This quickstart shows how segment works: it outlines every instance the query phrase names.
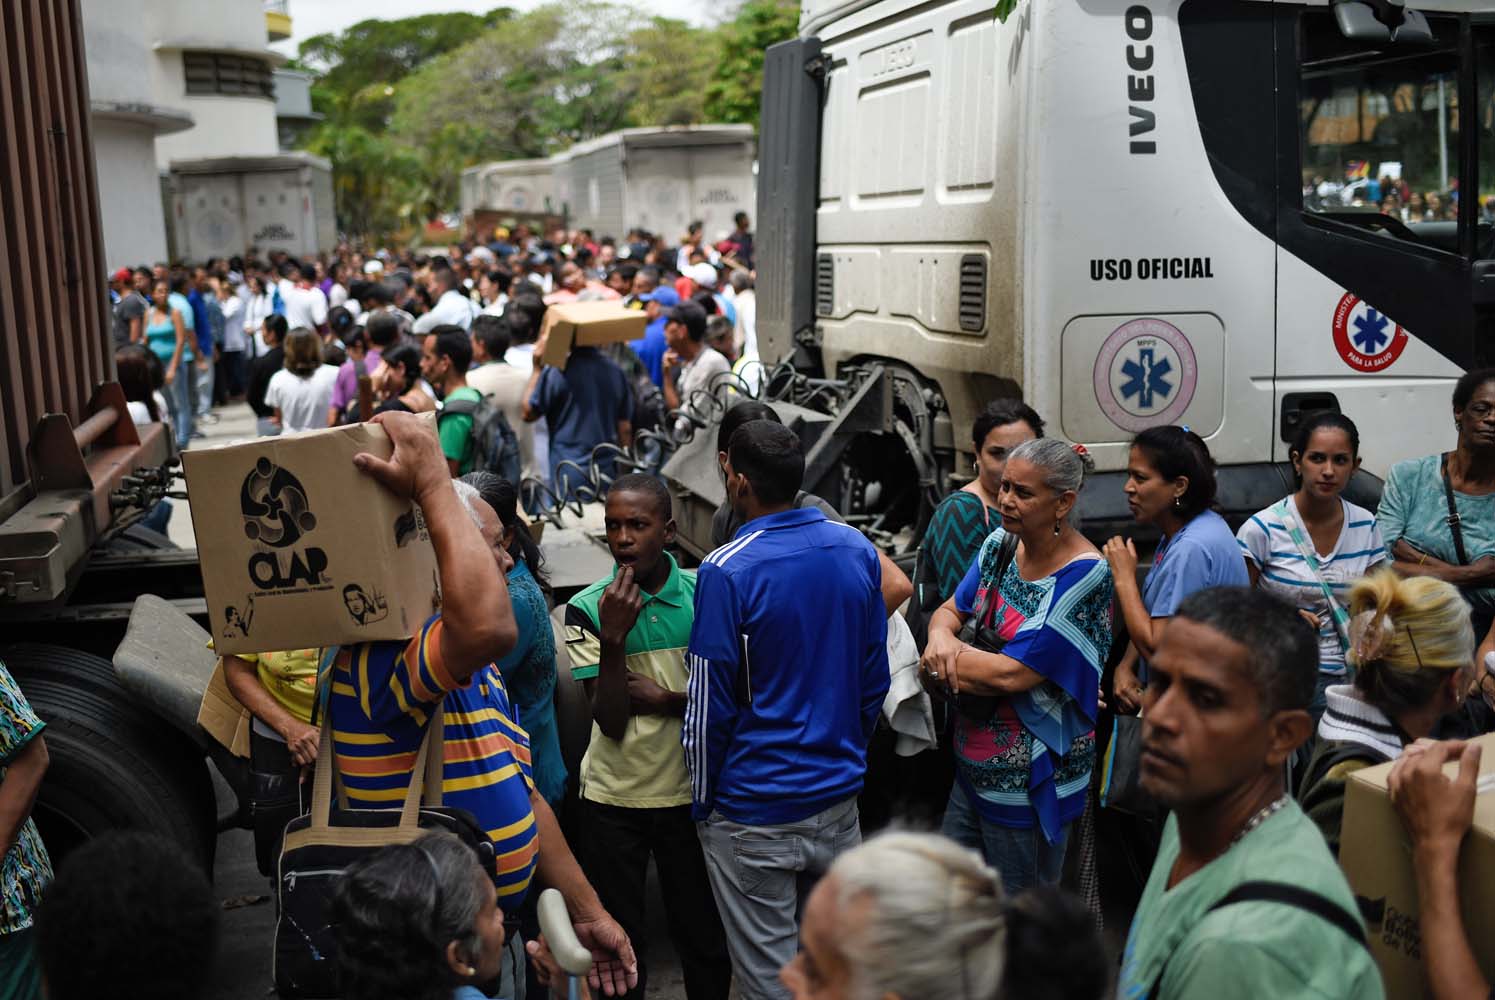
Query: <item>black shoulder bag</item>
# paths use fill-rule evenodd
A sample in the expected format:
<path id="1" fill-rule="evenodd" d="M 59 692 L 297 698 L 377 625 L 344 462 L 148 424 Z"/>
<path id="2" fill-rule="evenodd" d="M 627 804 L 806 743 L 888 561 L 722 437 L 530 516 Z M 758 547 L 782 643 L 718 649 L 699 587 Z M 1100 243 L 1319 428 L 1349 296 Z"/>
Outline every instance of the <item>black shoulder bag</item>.
<path id="1" fill-rule="evenodd" d="M 986 590 L 983 601 L 976 606 L 956 634 L 959 641 L 983 653 L 997 654 L 1002 651 L 1007 641 L 1001 637 L 998 625 L 986 626 L 984 622 L 991 610 L 995 597 L 999 593 L 1001 581 L 1014 558 L 1018 540 L 1015 534 L 1007 533 L 1002 540 L 991 585 Z M 959 713 L 974 722 L 985 723 L 992 718 L 1003 695 L 955 694 L 940 686 L 934 690 L 941 697 L 950 702 Z"/>
<path id="2" fill-rule="evenodd" d="M 1468 565 L 1468 560 L 1461 529 L 1461 518 L 1456 503 L 1448 470 L 1449 453 L 1444 453 L 1441 458 L 1441 475 L 1448 512 L 1446 522 L 1450 529 L 1459 565 Z"/>
<path id="3" fill-rule="evenodd" d="M 1220 909 L 1243 902 L 1271 902 L 1293 907 L 1310 913 L 1338 928 L 1363 949 L 1370 950 L 1362 922 L 1338 904 L 1314 891 L 1290 884 L 1268 881 L 1247 881 L 1238 885 L 1206 911 L 1206 916 Z M 1164 963 L 1148 995 L 1149 1000 L 1159 1000 L 1164 976 L 1172 956 Z"/>

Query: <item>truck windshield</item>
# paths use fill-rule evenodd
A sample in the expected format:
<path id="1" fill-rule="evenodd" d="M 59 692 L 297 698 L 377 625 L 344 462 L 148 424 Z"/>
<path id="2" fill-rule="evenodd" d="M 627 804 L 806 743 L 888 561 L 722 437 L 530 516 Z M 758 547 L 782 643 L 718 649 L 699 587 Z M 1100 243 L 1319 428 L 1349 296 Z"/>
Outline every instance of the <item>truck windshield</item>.
<path id="1" fill-rule="evenodd" d="M 1300 98 L 1300 134 L 1302 174 L 1302 207 L 1309 212 L 1374 231 L 1389 237 L 1457 253 L 1461 118 L 1458 97 L 1458 22 L 1455 18 L 1429 17 L 1437 42 L 1430 48 L 1384 45 L 1377 47 L 1344 39 L 1330 14 L 1304 14 Z"/>

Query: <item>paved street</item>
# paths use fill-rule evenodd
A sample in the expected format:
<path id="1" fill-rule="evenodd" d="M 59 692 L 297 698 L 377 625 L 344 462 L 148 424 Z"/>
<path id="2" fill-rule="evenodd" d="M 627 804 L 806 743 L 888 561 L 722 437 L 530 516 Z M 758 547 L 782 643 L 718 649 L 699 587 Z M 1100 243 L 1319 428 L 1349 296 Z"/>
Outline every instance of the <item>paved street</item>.
<path id="1" fill-rule="evenodd" d="M 209 997 L 213 1000 L 257 1000 L 272 995 L 272 947 L 274 931 L 274 906 L 269 883 L 259 874 L 254 861 L 252 836 L 248 831 L 233 829 L 219 836 L 213 885 L 223 908 L 217 976 Z M 669 942 L 657 880 L 651 867 L 648 887 L 651 922 L 649 937 L 650 997 L 660 1000 L 684 1000 L 685 992 L 679 966 Z M 203 426 L 207 439 L 194 442 L 194 447 L 210 447 L 253 437 L 255 424 L 252 411 L 244 403 L 218 408 L 219 422 Z M 189 548 L 194 545 L 189 502 L 175 501 L 168 532 L 175 543 Z M 230 790 L 215 774 L 219 795 L 219 815 L 233 811 Z"/>

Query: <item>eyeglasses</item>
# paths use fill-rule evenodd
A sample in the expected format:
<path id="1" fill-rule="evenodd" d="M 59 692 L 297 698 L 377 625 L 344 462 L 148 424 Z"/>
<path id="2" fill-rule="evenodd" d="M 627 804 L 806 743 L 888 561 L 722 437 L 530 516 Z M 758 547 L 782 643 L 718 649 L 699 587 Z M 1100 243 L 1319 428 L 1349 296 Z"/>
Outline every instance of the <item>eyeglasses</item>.
<path id="1" fill-rule="evenodd" d="M 1492 404 L 1482 401 L 1476 401 L 1469 404 L 1464 411 L 1473 417 L 1480 419 L 1487 417 L 1495 408 Z"/>

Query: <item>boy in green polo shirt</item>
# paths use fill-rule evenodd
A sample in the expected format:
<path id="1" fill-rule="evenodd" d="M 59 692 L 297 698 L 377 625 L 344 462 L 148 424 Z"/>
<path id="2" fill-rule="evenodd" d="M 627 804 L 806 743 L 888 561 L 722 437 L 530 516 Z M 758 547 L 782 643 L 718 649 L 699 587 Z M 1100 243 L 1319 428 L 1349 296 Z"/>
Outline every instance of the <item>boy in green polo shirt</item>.
<path id="1" fill-rule="evenodd" d="M 680 741 L 688 674 L 685 655 L 693 620 L 695 573 L 681 570 L 665 548 L 675 539 L 669 492 L 654 478 L 630 473 L 614 481 L 606 497 L 605 527 L 616 571 L 573 597 L 566 608 L 566 642 L 574 678 L 583 679 L 593 703 L 594 724 L 588 750 L 580 766 L 580 794 L 586 813 L 581 845 L 584 867 L 607 910 L 623 925 L 640 956 L 646 952 L 645 875 L 651 853 L 659 874 L 670 934 L 682 964 L 689 1000 L 727 1000 L 732 970 L 690 808 L 691 792 Z M 648 970 L 640 960 L 638 986 L 628 997 L 643 998 Z"/>

